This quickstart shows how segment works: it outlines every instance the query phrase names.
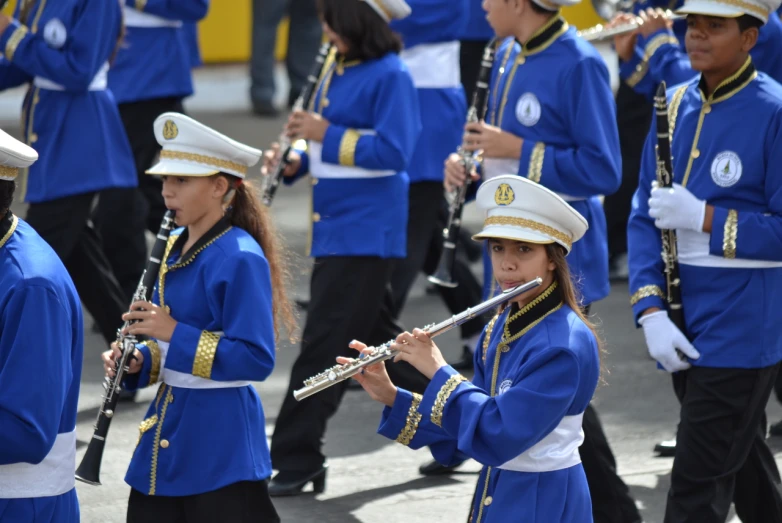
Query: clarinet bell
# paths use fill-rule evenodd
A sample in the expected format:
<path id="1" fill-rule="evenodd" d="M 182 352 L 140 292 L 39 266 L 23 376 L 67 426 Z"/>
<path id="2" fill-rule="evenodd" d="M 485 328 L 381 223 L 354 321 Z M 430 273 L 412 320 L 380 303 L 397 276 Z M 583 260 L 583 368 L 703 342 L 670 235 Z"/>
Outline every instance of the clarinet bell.
<path id="1" fill-rule="evenodd" d="M 427 278 L 429 282 L 438 286 L 448 288 L 456 288 L 459 284 L 452 278 L 452 270 L 454 262 L 455 249 L 451 248 L 445 245 L 436 270 L 434 273 Z"/>
<path id="2" fill-rule="evenodd" d="M 106 444 L 103 441 L 92 439 L 89 444 L 80 464 L 75 473 L 75 479 L 84 483 L 94 486 L 101 486 L 100 478 L 99 478 L 103 452 Z"/>

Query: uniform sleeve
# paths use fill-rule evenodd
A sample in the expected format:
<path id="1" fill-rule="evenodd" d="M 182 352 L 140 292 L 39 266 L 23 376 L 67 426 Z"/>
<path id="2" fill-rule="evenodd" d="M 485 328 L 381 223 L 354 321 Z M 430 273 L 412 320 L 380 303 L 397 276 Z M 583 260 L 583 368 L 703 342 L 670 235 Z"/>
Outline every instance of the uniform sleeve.
<path id="1" fill-rule="evenodd" d="M 553 348 L 542 351 L 527 361 L 514 378 L 512 386 L 501 395 L 492 397 L 488 391 L 469 381 L 450 367 L 443 367 L 436 373 L 421 399 L 420 412 L 448 435 L 456 440 L 459 451 L 485 465 L 498 466 L 516 457 L 540 441 L 557 426 L 570 409 L 576 396 L 580 379 L 578 362 L 570 350 Z"/>
<path id="2" fill-rule="evenodd" d="M 16 87 L 32 81 L 32 77 L 16 66 L 4 58 L 0 58 L 0 91 Z"/>
<path id="3" fill-rule="evenodd" d="M 663 300 L 665 283 L 663 262 L 661 257 L 662 247 L 661 231 L 655 227 L 654 221 L 649 215 L 648 201 L 652 183 L 656 178 L 656 162 L 654 146 L 656 139 L 656 122 L 652 118 L 651 129 L 643 148 L 638 188 L 633 196 L 627 230 L 630 300 L 636 320 L 643 311 L 651 307 L 664 308 Z"/>
<path id="4" fill-rule="evenodd" d="M 63 86 L 67 91 L 78 92 L 86 92 L 90 84 L 107 59 L 105 41 L 116 41 L 119 35 L 121 16 L 120 6 L 116 2 L 101 0 L 84 0 L 84 5 L 73 24 L 69 28 L 67 45 L 60 49 L 51 48 L 43 38 L 43 31 L 33 33 L 25 26 L 14 20 L 0 36 L 0 50 L 4 51 L 6 59 L 31 76 L 40 76 Z"/>
<path id="5" fill-rule="evenodd" d="M 223 332 L 204 331 L 183 323 L 178 323 L 171 340 L 165 360 L 165 368 L 216 381 L 232 381 L 236 380 L 263 381 L 271 374 L 275 361 L 275 335 L 272 311 L 272 291 L 269 265 L 263 256 L 242 254 L 229 257 L 216 271 L 220 279 L 210 287 L 209 305 L 223 327 Z"/>
<path id="6" fill-rule="evenodd" d="M 66 308 L 51 290 L 42 285 L 28 284 L 13 291 L 0 315 L 0 428 L 0 465 L 23 462 L 36 464 L 41 462 L 51 450 L 57 435 L 67 395 L 73 378 L 72 355 L 63 340 L 74 340 L 71 317 Z"/>
<path id="7" fill-rule="evenodd" d="M 301 159 L 300 166 L 297 172 L 292 176 L 283 176 L 283 185 L 293 185 L 297 181 L 303 177 L 309 174 L 309 156 L 306 148 L 294 147 L 293 151 L 299 154 Z"/>
<path id="8" fill-rule="evenodd" d="M 658 85 L 661 81 L 665 81 L 668 85 L 675 85 L 686 82 L 700 74 L 693 70 L 688 56 L 672 32 L 666 29 L 651 34 L 645 47 L 645 55 L 649 64 L 649 74 L 654 85 Z"/>
<path id="9" fill-rule="evenodd" d="M 358 130 L 344 127 L 333 123 L 329 125 L 324 138 L 322 154 L 322 161 L 327 163 L 358 167 L 371 170 L 384 170 L 403 171 L 407 168 L 422 128 L 417 92 L 408 73 L 401 69 L 380 79 L 380 86 L 376 95 L 377 103 L 373 103 L 373 132 L 369 134 L 360 134 Z"/>
<path id="10" fill-rule="evenodd" d="M 125 5 L 140 11 L 172 20 L 179 20 L 187 22 L 197 22 L 204 18 L 207 14 L 209 7 L 209 0 L 125 0 Z"/>
<path id="11" fill-rule="evenodd" d="M 781 165 L 782 159 L 782 116 L 778 115 L 775 128 L 767 137 L 765 145 L 767 169 L 764 188 L 769 212 L 748 212 L 721 207 L 715 207 L 710 238 L 710 254 L 730 258 L 776 261 L 782 261 L 782 178 L 779 174 L 776 166 Z"/>
<path id="12" fill-rule="evenodd" d="M 573 96 L 568 96 L 565 109 L 569 118 L 568 127 L 572 132 L 571 141 L 576 145 L 567 147 L 525 140 L 522 146 L 519 174 L 541 184 L 554 191 L 576 197 L 587 197 L 612 194 L 618 189 L 621 182 L 621 159 L 614 101 L 609 82 L 609 75 L 605 64 L 595 57 L 579 61 L 566 81 L 566 85 L 573 86 Z"/>
<path id="13" fill-rule="evenodd" d="M 620 61 L 619 69 L 618 73 L 621 80 L 637 93 L 646 97 L 648 99 L 652 101 L 656 87 L 654 80 L 649 73 L 649 63 L 644 54 L 643 48 L 637 45 L 629 61 Z"/>

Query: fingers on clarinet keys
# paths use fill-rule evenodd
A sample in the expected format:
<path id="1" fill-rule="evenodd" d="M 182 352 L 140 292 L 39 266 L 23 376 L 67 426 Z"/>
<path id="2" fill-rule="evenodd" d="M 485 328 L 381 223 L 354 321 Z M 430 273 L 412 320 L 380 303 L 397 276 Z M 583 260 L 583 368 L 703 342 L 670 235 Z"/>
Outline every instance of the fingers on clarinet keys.
<path id="1" fill-rule="evenodd" d="M 668 372 L 676 372 L 688 369 L 691 365 L 689 361 L 700 358 L 699 353 L 670 319 L 666 311 L 657 311 L 643 316 L 638 320 L 643 329 L 649 354 Z"/>

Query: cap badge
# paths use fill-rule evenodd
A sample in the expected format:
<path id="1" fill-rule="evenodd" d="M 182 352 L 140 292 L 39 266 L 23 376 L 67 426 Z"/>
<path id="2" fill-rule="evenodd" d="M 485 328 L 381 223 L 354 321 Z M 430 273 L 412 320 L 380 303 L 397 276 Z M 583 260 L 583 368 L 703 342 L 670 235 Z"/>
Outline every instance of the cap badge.
<path id="1" fill-rule="evenodd" d="M 497 187 L 495 194 L 495 203 L 498 205 L 508 205 L 514 201 L 515 197 L 513 190 L 509 184 L 502 183 Z"/>
<path id="2" fill-rule="evenodd" d="M 178 133 L 178 128 L 175 123 L 171 120 L 167 120 L 164 125 L 163 130 L 163 137 L 167 140 L 172 140 L 177 137 Z"/>

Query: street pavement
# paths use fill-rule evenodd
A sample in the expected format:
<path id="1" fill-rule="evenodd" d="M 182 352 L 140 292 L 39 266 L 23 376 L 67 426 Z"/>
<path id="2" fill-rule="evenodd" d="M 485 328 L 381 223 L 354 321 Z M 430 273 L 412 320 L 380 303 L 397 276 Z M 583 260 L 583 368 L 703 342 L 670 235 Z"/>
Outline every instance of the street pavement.
<path id="1" fill-rule="evenodd" d="M 479 465 L 468 461 L 456 475 L 428 479 L 417 474 L 418 466 L 431 458 L 425 450 L 416 452 L 376 435 L 381 408 L 361 391 L 348 391 L 338 412 L 330 422 L 324 447 L 330 463 L 325 494 L 315 496 L 311 493 L 296 498 L 276 498 L 274 502 L 284 522 L 396 523 L 455 522 L 466 520 Z M 594 400 L 617 458 L 620 473 L 630 487 L 646 523 L 661 523 L 673 459 L 655 457 L 651 449 L 658 440 L 670 438 L 676 426 L 677 406 L 667 374 L 657 370 L 645 351 L 642 334 L 633 325 L 626 284 L 617 284 L 608 298 L 593 306 L 593 313 L 605 338 L 604 379 Z M 156 390 L 142 390 L 135 404 L 120 404 L 109 433 L 101 473 L 102 486 L 77 485 L 84 523 L 124 523 L 129 488 L 122 480 L 138 437 L 138 426 Z M 280 188 L 272 209 L 277 224 L 289 246 L 294 267 L 294 297 L 307 298 L 311 264 L 304 254 L 309 225 L 310 185 L 301 182 L 297 186 Z M 255 119 L 242 105 L 225 104 L 227 94 L 213 87 L 191 111 L 196 118 L 238 140 L 257 147 L 264 147 L 280 133 L 284 119 Z M 85 352 L 77 432 L 79 443 L 78 462 L 89 439 L 101 397 L 102 368 L 99 355 L 105 348 L 102 339 L 91 331 L 92 319 L 85 313 Z M 267 416 L 267 437 L 271 436 L 298 347 L 285 343 L 279 345 L 277 365 L 269 379 L 257 385 Z M 407 329 L 444 319 L 450 315 L 439 297 L 425 294 L 425 281 L 422 277 L 411 294 L 401 320 Z M 447 358 L 458 359 L 461 350 L 456 329 L 439 337 L 437 341 Z M 14 104 L 2 95 L 0 99 L 0 126 L 18 137 L 18 117 L 1 110 Z M 471 205 L 464 216 L 467 226 L 475 230 L 481 221 Z M 774 399 L 767 407 L 771 423 L 782 417 L 782 409 Z M 770 440 L 778 462 L 782 466 L 782 440 Z M 219 111 L 203 112 L 212 96 Z M 13 210 L 24 217 L 25 206 L 17 203 Z M 307 314 L 301 311 L 300 325 Z M 230 67 L 225 74 L 235 74 Z"/>

